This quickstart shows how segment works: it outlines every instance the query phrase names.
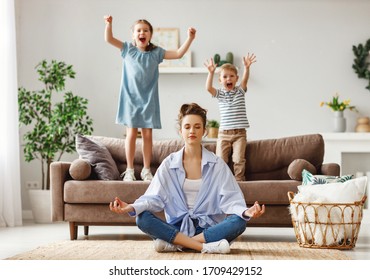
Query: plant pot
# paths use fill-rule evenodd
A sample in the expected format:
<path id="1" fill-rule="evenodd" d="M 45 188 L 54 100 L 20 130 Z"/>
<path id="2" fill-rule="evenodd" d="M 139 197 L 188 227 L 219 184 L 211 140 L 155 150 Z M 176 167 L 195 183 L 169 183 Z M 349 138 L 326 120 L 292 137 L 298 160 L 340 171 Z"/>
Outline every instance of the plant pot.
<path id="1" fill-rule="evenodd" d="M 209 129 L 208 127 L 208 133 L 207 137 L 210 138 L 217 138 L 218 136 L 218 131 L 219 129 L 214 127 L 210 127 Z"/>
<path id="2" fill-rule="evenodd" d="M 29 190 L 29 195 L 30 201 L 33 217 L 35 223 L 50 223 L 52 222 L 51 213 L 51 191 L 49 190 Z"/>

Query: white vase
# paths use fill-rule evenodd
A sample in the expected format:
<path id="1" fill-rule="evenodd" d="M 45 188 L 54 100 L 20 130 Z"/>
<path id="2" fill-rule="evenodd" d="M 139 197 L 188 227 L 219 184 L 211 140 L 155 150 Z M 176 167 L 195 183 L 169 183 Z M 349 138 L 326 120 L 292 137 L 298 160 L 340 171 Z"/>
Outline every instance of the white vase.
<path id="1" fill-rule="evenodd" d="M 345 132 L 346 130 L 346 120 L 343 116 L 343 111 L 334 111 L 334 119 L 333 117 L 334 125 L 334 132 Z"/>

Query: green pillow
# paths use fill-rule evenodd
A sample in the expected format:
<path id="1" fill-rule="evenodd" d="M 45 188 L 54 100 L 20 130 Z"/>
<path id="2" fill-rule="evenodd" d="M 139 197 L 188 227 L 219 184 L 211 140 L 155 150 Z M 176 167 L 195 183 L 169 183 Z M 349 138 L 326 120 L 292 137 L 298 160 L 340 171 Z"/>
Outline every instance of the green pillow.
<path id="1" fill-rule="evenodd" d="M 353 175 L 334 176 L 320 175 L 314 175 L 305 169 L 303 169 L 302 174 L 302 185 L 316 185 L 320 184 L 337 183 L 342 183 L 347 181 L 353 179 Z"/>

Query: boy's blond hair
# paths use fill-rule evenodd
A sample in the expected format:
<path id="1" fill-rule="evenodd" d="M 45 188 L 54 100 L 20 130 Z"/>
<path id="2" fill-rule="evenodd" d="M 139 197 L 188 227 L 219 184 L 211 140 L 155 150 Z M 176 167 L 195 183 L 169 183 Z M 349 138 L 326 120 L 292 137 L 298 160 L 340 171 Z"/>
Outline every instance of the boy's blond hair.
<path id="1" fill-rule="evenodd" d="M 234 72 L 237 76 L 238 75 L 238 71 L 236 67 L 232 64 L 230 63 L 226 63 L 220 66 L 220 73 L 222 73 L 222 71 L 226 69 L 226 70 L 230 70 Z"/>

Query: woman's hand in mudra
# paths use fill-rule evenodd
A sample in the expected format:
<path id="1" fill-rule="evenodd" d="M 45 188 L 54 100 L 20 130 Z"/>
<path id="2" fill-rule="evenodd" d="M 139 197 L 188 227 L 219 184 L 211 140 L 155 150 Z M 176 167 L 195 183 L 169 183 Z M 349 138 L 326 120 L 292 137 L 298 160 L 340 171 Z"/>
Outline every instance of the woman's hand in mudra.
<path id="1" fill-rule="evenodd" d="M 259 201 L 256 201 L 253 206 L 244 211 L 244 215 L 249 217 L 252 218 L 257 218 L 264 214 L 265 210 L 265 205 L 260 206 L 258 202 Z"/>
<path id="2" fill-rule="evenodd" d="M 122 214 L 135 211 L 133 207 L 125 202 L 121 200 L 117 197 L 116 197 L 114 201 L 109 203 L 111 204 L 109 206 L 111 211 L 120 214 Z"/>

